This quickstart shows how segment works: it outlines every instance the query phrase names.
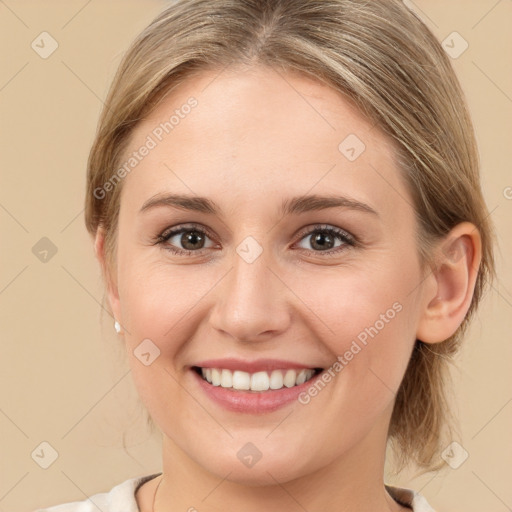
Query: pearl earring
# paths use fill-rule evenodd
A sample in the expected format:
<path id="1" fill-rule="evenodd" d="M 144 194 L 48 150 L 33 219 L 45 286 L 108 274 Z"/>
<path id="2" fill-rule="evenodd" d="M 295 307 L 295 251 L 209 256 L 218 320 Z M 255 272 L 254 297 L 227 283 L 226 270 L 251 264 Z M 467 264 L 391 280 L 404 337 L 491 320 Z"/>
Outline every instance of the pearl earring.
<path id="1" fill-rule="evenodd" d="M 121 327 L 118 321 L 116 320 L 115 319 L 114 326 L 114 327 L 117 333 L 119 334 L 121 331 Z"/>

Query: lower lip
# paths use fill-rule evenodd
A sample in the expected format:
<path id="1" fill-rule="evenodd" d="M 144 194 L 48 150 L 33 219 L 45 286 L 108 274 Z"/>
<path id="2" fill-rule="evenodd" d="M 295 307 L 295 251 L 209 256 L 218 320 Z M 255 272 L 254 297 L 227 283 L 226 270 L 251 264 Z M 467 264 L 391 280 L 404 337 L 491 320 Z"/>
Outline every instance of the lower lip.
<path id="1" fill-rule="evenodd" d="M 302 384 L 294 386 L 290 388 L 284 387 L 278 390 L 272 390 L 257 392 L 248 392 L 215 386 L 205 380 L 194 370 L 190 370 L 198 383 L 200 387 L 209 398 L 226 409 L 232 411 L 253 414 L 259 414 L 271 412 L 281 408 L 290 403 L 297 400 L 300 394 L 305 391 L 321 376 L 321 372 Z"/>

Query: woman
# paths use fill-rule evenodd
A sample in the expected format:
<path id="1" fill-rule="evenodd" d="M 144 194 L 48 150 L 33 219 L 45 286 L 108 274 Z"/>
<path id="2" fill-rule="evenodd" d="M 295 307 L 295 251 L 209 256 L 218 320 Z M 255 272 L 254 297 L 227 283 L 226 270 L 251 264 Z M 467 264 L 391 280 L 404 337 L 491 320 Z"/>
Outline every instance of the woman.
<path id="1" fill-rule="evenodd" d="M 107 98 L 88 163 L 86 221 L 103 273 L 115 328 L 127 347 L 132 374 L 141 398 L 163 437 L 163 472 L 130 479 L 88 500 L 48 508 L 50 512 L 134 510 L 158 512 L 180 510 L 350 510 L 365 511 L 432 510 L 426 499 L 414 491 L 386 486 L 383 481 L 386 445 L 391 443 L 401 467 L 411 462 L 426 470 L 439 466 L 440 455 L 450 441 L 443 381 L 450 361 L 494 271 L 492 228 L 480 187 L 474 135 L 463 96 L 447 56 L 428 28 L 399 1 L 328 0 L 179 0 L 161 14 L 138 36 L 122 61 Z"/>

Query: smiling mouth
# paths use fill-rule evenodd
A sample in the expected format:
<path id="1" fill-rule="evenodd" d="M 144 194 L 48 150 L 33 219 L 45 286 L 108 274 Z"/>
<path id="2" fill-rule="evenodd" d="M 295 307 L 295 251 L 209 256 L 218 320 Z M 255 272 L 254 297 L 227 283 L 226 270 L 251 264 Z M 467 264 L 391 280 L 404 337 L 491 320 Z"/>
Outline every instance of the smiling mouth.
<path id="1" fill-rule="evenodd" d="M 238 370 L 232 371 L 228 369 L 218 368 L 209 368 L 193 367 L 192 369 L 204 380 L 213 386 L 221 387 L 238 391 L 252 391 L 257 392 L 277 390 L 298 386 L 308 381 L 323 371 L 323 368 L 301 369 L 278 369 L 271 371 L 260 371 L 252 373 Z"/>

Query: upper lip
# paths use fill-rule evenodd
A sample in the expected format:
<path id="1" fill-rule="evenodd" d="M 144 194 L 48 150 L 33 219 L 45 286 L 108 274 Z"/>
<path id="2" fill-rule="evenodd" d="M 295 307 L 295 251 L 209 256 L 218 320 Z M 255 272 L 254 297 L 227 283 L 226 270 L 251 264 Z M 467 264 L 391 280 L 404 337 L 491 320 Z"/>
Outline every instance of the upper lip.
<path id="1" fill-rule="evenodd" d="M 244 371 L 248 373 L 254 373 L 260 371 L 270 371 L 280 369 L 315 369 L 321 367 L 313 365 L 308 365 L 292 361 L 275 359 L 260 359 L 251 361 L 233 358 L 224 358 L 220 359 L 213 359 L 201 361 L 192 366 L 203 368 L 212 368 L 227 369 L 233 371 L 237 370 Z"/>

